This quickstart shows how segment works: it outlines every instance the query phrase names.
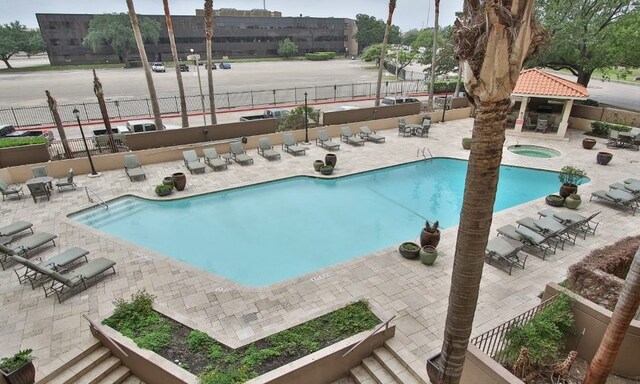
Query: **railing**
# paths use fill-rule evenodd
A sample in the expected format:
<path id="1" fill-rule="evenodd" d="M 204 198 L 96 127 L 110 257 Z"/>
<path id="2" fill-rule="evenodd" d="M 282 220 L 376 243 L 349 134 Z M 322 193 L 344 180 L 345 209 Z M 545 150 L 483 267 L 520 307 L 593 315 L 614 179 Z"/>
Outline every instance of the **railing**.
<path id="1" fill-rule="evenodd" d="M 127 353 L 112 339 L 102 331 L 98 325 L 89 318 L 86 314 L 82 314 L 83 317 L 89 322 L 92 333 L 94 332 L 98 333 L 103 337 L 110 343 L 121 353 L 126 357 L 129 357 Z"/>
<path id="2" fill-rule="evenodd" d="M 377 327 L 366 337 L 360 341 L 343 354 L 342 357 L 346 356 L 371 337 L 384 327 L 388 330 L 388 326 L 389 322 L 395 319 L 396 315 L 394 315 L 383 323 L 381 324 Z"/>
<path id="3" fill-rule="evenodd" d="M 416 157 L 419 157 L 421 153 L 423 157 L 426 160 L 431 161 L 433 158 L 433 156 L 429 149 L 426 147 L 421 148 L 423 149 L 418 149 Z M 428 153 L 429 157 L 427 159 L 426 153 Z"/>
<path id="4" fill-rule="evenodd" d="M 57 140 L 52 140 L 48 146 L 50 158 L 52 160 L 57 160 L 73 158 L 86 157 L 87 154 L 83 138 L 73 138 L 75 139 Z M 87 147 L 91 155 L 96 155 L 114 153 L 112 148 L 108 142 L 108 136 L 104 134 L 104 138 L 101 137 L 93 139 L 87 139 Z M 119 135 L 122 137 L 114 137 L 115 148 L 119 152 L 128 151 L 124 137 L 124 135 Z M 70 153 L 68 155 L 65 149 L 65 141 Z"/>
<path id="5" fill-rule="evenodd" d="M 87 186 L 85 186 L 85 190 L 88 200 L 90 203 L 94 203 L 94 201 L 89 192 L 91 192 L 91 194 L 97 198 L 99 207 L 100 206 L 104 206 L 107 210 L 109 209 L 108 204 L 105 203 L 92 189 Z"/>
<path id="6" fill-rule="evenodd" d="M 470 340 L 470 343 L 474 345 L 500 364 L 506 364 L 506 357 L 504 352 L 508 346 L 505 336 L 508 331 L 514 327 L 523 325 L 529 322 L 535 315 L 554 301 L 558 297 L 556 295 L 543 302 L 537 306 L 506 322 L 493 329 L 478 336 Z"/>

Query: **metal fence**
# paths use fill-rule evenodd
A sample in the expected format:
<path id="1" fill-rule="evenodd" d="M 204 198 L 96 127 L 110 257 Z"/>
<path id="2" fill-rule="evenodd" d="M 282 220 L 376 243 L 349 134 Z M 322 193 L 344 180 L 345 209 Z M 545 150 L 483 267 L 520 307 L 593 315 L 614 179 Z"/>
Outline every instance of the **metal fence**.
<path id="1" fill-rule="evenodd" d="M 333 101 L 375 97 L 376 83 L 359 83 L 328 85 L 252 91 L 215 93 L 215 100 L 216 109 L 247 108 L 253 108 L 261 106 L 275 106 L 285 104 L 300 104 L 304 102 L 304 96 L 306 92 L 309 101 Z M 53 117 L 47 105 L 41 106 L 0 108 L 0 122 L 18 127 L 49 125 L 54 125 Z M 127 100 L 111 100 L 106 102 L 108 113 L 111 119 L 118 119 L 148 117 L 153 115 L 150 98 Z M 58 104 L 58 110 L 63 123 L 75 123 L 76 119 L 72 112 L 77 107 L 80 111 L 82 121 L 98 121 L 103 120 L 97 103 Z M 382 83 L 381 94 L 385 96 L 398 93 L 415 93 L 424 92 L 424 85 L 420 79 L 410 81 L 387 81 Z M 180 114 L 180 100 L 178 96 L 171 96 L 158 98 L 161 114 Z M 199 95 L 186 96 L 187 110 L 191 112 L 202 112 L 202 107 Z M 208 95 L 204 95 L 206 109 L 209 104 Z"/>
<path id="2" fill-rule="evenodd" d="M 112 147 L 108 141 L 109 139 L 107 135 L 103 135 L 100 140 L 93 138 L 86 140 L 87 147 L 85 149 L 85 144 L 83 138 L 71 139 L 67 139 L 66 143 L 69 150 L 69 154 L 66 153 L 63 140 L 53 140 L 48 144 L 49 155 L 51 160 L 58 160 L 72 158 L 87 157 L 87 148 L 93 157 L 95 155 L 114 153 L 114 148 L 116 152 L 126 152 L 128 150 L 124 136 L 120 137 L 113 137 L 114 143 Z"/>

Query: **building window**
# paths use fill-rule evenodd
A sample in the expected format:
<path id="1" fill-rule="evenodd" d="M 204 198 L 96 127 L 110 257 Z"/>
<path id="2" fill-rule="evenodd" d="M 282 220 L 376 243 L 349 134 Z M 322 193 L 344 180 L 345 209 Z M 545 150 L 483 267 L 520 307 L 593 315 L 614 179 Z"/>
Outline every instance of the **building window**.
<path id="1" fill-rule="evenodd" d="M 50 44 L 53 46 L 59 46 L 60 44 L 60 43 L 59 39 L 50 39 Z"/>
<path id="2" fill-rule="evenodd" d="M 51 29 L 56 29 L 56 23 L 54 22 L 49 22 L 48 24 L 48 28 Z"/>
<path id="3" fill-rule="evenodd" d="M 72 46 L 76 46 L 80 45 L 79 43 L 79 39 L 74 38 L 70 38 L 72 39 L 69 39 L 69 45 Z"/>

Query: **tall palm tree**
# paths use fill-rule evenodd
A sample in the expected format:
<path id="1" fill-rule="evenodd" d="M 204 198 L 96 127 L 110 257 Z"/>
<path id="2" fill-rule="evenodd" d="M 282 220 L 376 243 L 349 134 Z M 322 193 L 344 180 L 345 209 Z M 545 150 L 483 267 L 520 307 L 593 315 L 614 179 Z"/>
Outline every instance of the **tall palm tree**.
<path id="1" fill-rule="evenodd" d="M 113 138 L 113 134 L 107 109 L 104 97 L 104 94 L 101 82 L 97 76 L 95 69 L 93 69 L 94 82 L 94 93 L 98 100 L 99 107 L 103 120 L 108 138 L 108 142 L 111 149 L 112 153 L 117 153 L 118 151 L 117 147 Z"/>
<path id="2" fill-rule="evenodd" d="M 215 111 L 215 100 L 212 71 L 212 47 L 213 25 L 213 0 L 204 0 L 205 22 L 205 33 L 206 43 L 207 65 L 208 84 L 209 92 L 211 124 L 217 124 L 217 121 Z"/>
<path id="3" fill-rule="evenodd" d="M 431 381 L 438 384 L 459 384 L 475 313 L 487 242 L 491 225 L 505 133 L 506 116 L 510 103 L 509 97 L 516 83 L 524 61 L 533 54 L 548 34 L 536 24 L 534 14 L 534 0 L 464 0 L 468 3 L 469 23 L 465 26 L 457 19 L 454 32 L 456 60 L 464 62 L 466 89 L 476 109 L 472 138 L 472 145 L 466 178 L 463 204 L 457 237 L 447 314 L 441 354 L 436 371 L 428 368 Z"/>
<path id="4" fill-rule="evenodd" d="M 396 0 L 389 0 L 389 6 L 388 17 L 387 19 L 385 32 L 383 40 L 382 45 L 379 63 L 377 83 L 376 92 L 375 106 L 380 106 L 380 96 L 381 86 L 382 74 L 384 67 L 384 62 L 386 51 L 386 47 L 391 27 L 393 14 L 396 6 Z"/>
<path id="5" fill-rule="evenodd" d="M 59 136 L 62 143 L 65 154 L 65 158 L 68 159 L 73 158 L 73 154 L 69 147 L 66 135 L 57 107 L 57 102 L 50 94 L 49 90 L 44 90 L 47 97 L 47 102 L 51 112 L 58 131 Z"/>
<path id="6" fill-rule="evenodd" d="M 186 102 L 182 78 L 175 40 L 172 21 L 169 6 L 168 0 L 163 0 L 165 19 L 171 48 L 172 58 L 174 62 L 177 78 L 180 101 L 180 106 L 182 122 L 182 127 L 188 127 L 189 125 Z"/>
<path id="7" fill-rule="evenodd" d="M 434 91 L 435 83 L 435 78 L 436 56 L 438 46 L 437 41 L 439 25 L 439 12 L 440 0 L 435 0 L 435 11 L 434 28 L 432 50 L 431 71 L 429 93 L 428 105 L 430 110 L 433 110 Z"/>
<path id="8" fill-rule="evenodd" d="M 150 68 L 138 22 L 133 3 L 133 0 L 126 0 L 127 5 L 136 43 L 138 48 L 140 57 L 143 65 L 151 102 L 155 125 L 157 130 L 161 130 L 165 128 L 162 123 L 160 110 L 153 80 L 152 73 Z"/>
<path id="9" fill-rule="evenodd" d="M 640 305 L 640 247 L 636 252 L 628 273 L 621 293 L 615 307 L 610 321 L 596 353 L 591 362 L 585 378 L 582 384 L 604 384 L 614 364 L 619 348 L 625 337 L 627 330 L 637 311 Z"/>

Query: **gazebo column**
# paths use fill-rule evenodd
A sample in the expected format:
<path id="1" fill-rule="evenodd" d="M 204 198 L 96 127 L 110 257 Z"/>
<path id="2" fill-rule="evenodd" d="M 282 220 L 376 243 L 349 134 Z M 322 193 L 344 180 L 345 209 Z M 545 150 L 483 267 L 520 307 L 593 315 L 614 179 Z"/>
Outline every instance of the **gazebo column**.
<path id="1" fill-rule="evenodd" d="M 529 99 L 528 97 L 524 96 L 522 98 L 520 109 L 515 123 L 514 130 L 516 132 L 522 132 L 522 129 L 525 122 L 525 115 L 527 106 Z"/>
<path id="2" fill-rule="evenodd" d="M 561 122 L 560 122 L 558 127 L 557 136 L 560 137 L 564 138 L 565 137 L 568 126 L 568 121 L 572 107 L 573 103 L 573 99 L 569 99 L 564 103 Z"/>

